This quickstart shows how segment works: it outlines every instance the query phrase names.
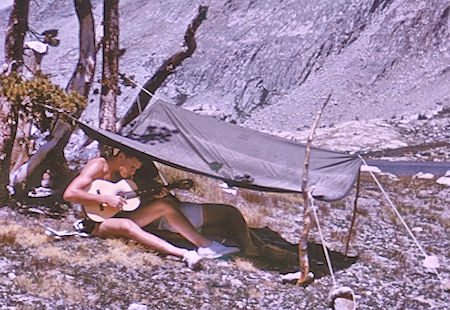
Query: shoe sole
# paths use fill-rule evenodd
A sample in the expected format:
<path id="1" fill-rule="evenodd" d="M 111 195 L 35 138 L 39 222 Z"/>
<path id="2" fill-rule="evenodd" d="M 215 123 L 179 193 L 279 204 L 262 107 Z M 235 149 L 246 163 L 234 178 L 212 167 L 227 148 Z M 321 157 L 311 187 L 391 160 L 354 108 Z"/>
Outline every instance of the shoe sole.
<path id="1" fill-rule="evenodd" d="M 203 256 L 199 254 L 202 258 L 211 259 L 221 258 L 222 257 L 227 256 L 238 253 L 239 251 L 240 253 L 240 249 L 235 249 L 237 250 L 231 250 L 231 251 L 216 255 Z"/>

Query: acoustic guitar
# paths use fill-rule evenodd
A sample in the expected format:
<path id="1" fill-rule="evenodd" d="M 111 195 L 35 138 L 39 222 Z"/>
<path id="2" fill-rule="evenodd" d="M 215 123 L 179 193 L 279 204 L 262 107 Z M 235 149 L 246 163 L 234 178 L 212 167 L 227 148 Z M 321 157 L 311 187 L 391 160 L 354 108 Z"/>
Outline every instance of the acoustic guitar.
<path id="1" fill-rule="evenodd" d="M 143 190 L 138 190 L 136 184 L 132 181 L 124 178 L 116 183 L 100 179 L 98 179 L 93 181 L 87 190 L 88 193 L 100 195 L 117 195 L 125 198 L 126 202 L 121 209 L 110 206 L 104 203 L 100 204 L 96 203 L 82 205 L 87 216 L 92 220 L 96 222 L 102 222 L 107 219 L 112 217 L 121 210 L 126 211 L 133 211 L 138 208 L 141 202 L 140 196 L 147 194 L 155 194 L 160 192 L 162 188 L 166 188 L 169 190 L 177 188 L 182 189 L 190 189 L 194 184 L 191 179 L 186 179 L 180 180 L 168 185 L 155 185 Z"/>

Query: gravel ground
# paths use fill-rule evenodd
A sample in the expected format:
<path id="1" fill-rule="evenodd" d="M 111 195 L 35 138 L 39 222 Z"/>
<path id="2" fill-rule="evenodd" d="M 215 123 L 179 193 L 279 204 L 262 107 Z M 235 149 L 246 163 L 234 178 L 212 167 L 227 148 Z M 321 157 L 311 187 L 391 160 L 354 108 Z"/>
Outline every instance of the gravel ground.
<path id="1" fill-rule="evenodd" d="M 3 305 L 1 309 L 124 309 L 136 302 L 150 309 L 329 309 L 327 295 L 333 284 L 329 274 L 320 277 L 306 287 L 282 282 L 282 273 L 278 265 L 244 257 L 206 261 L 200 271 L 190 271 L 177 258 L 160 256 L 134 244 L 119 240 L 73 237 L 58 241 L 44 236 L 42 224 L 58 229 L 69 229 L 73 219 L 72 211 L 66 211 L 62 219 L 53 219 L 43 215 L 20 214 L 18 209 L 3 207 L 0 211 L 2 220 L 0 272 L 0 299 Z M 422 266 L 423 257 L 385 202 L 373 182 L 364 174 L 355 231 L 348 256 L 359 256 L 351 266 L 336 268 L 336 280 L 339 285 L 348 286 L 354 290 L 360 309 L 445 309 L 450 300 L 450 294 L 441 290 L 441 284 L 436 274 Z M 448 259 L 449 239 L 449 189 L 430 180 L 414 179 L 410 177 L 392 180 L 387 176 L 379 176 L 427 253 L 437 255 L 441 261 L 440 273 L 442 278 L 449 279 Z M 346 200 L 328 205 L 319 202 L 321 225 L 330 250 L 343 253 L 351 214 L 352 200 L 351 196 Z M 280 233 L 285 240 L 296 244 L 302 224 L 298 206 L 273 196 L 271 201 L 287 204 L 270 212 L 262 210 L 265 215 L 258 225 Z M 310 237 L 311 242 L 321 243 L 317 229 L 313 228 Z M 334 265 L 342 265 L 341 261 L 334 261 Z M 13 225 L 19 226 L 15 234 Z"/>
<path id="2" fill-rule="evenodd" d="M 324 272 L 325 264 L 316 250 L 321 241 L 314 224 L 310 234 L 311 269 L 316 273 L 316 279 L 306 287 L 283 282 L 281 275 L 298 270 L 296 266 L 286 266 L 281 262 L 238 256 L 226 259 L 206 261 L 201 270 L 194 272 L 187 269 L 182 262 L 171 256 L 164 257 L 131 242 L 78 237 L 56 240 L 45 236 L 43 225 L 58 229 L 70 229 L 77 216 L 76 209 L 58 205 L 57 209 L 38 206 L 33 209 L 7 206 L 0 208 L 0 253 L 0 309 L 330 309 L 327 297 L 333 285 L 331 276 Z M 367 172 L 363 172 L 357 217 L 347 260 L 343 255 L 353 208 L 354 190 L 342 201 L 330 203 L 317 202 L 321 224 L 327 244 L 332 253 L 332 258 L 338 285 L 351 287 L 355 293 L 359 309 L 447 309 L 450 299 L 448 279 L 450 278 L 449 260 L 450 188 L 437 183 L 438 175 L 423 179 L 420 175 L 408 176 L 397 176 L 389 174 L 376 174 L 428 255 L 437 255 L 440 260 L 439 272 L 442 283 L 433 270 L 422 267 L 423 257 Z M 202 181 L 204 188 L 192 193 L 181 193 L 186 199 L 200 201 L 214 201 L 232 204 L 241 210 L 252 227 L 259 227 L 258 233 L 272 243 L 280 244 L 295 251 L 303 223 L 302 210 L 298 199 L 289 195 L 266 194 L 238 189 L 236 194 L 220 191 L 212 191 L 213 181 Z M 408 151 L 410 132 L 415 127 L 427 128 L 427 124 L 440 121 L 448 116 L 444 113 L 438 113 L 429 119 L 416 119 L 391 125 L 404 145 L 402 154 L 390 160 L 401 159 L 448 161 L 449 146 Z M 415 143 L 428 140 L 428 132 L 440 137 L 449 134 L 444 125 L 441 131 L 422 130 L 410 139 Z M 326 144 L 326 133 L 316 142 Z"/>

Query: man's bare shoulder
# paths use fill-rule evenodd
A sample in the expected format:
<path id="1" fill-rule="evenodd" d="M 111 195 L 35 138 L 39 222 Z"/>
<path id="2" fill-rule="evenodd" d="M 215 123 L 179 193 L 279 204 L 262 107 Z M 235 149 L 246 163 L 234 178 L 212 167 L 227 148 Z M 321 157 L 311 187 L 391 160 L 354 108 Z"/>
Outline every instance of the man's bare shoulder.
<path id="1" fill-rule="evenodd" d="M 100 158 L 95 158 L 90 160 L 81 171 L 82 174 L 93 174 L 97 175 L 99 174 L 103 175 L 107 170 L 108 169 L 108 165 L 106 159 L 102 157 L 98 157 Z"/>
<path id="2" fill-rule="evenodd" d="M 107 162 L 105 158 L 103 157 L 96 157 L 98 158 L 94 158 L 90 160 L 89 160 L 87 164 L 95 163 L 97 164 L 101 164 L 105 165 Z"/>

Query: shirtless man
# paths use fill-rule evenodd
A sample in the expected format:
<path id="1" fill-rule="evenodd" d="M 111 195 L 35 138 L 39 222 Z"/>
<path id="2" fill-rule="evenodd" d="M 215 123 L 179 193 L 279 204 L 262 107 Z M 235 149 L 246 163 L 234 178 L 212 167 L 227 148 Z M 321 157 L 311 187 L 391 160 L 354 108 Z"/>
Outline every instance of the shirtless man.
<path id="1" fill-rule="evenodd" d="M 157 251 L 182 258 L 188 267 L 192 269 L 198 267 L 202 258 L 216 258 L 226 255 L 235 253 L 240 250 L 236 247 L 228 247 L 204 237 L 196 230 L 185 216 L 178 208 L 175 201 L 171 199 L 164 199 L 167 195 L 167 191 L 163 190 L 151 200 L 130 212 L 120 212 L 113 217 L 99 223 L 95 223 L 91 235 L 102 237 L 125 237 L 144 244 Z M 131 178 L 142 164 L 138 157 L 132 153 L 121 151 L 115 156 L 107 159 L 101 157 L 93 159 L 87 163 L 78 176 L 69 184 L 62 197 L 67 201 L 83 204 L 106 204 L 119 210 L 127 202 L 123 197 L 116 195 L 90 194 L 87 190 L 94 180 L 101 179 L 116 182 L 121 179 Z M 186 249 L 177 247 L 141 228 L 164 216 L 175 230 L 185 238 L 198 247 L 197 251 L 190 251 Z"/>

